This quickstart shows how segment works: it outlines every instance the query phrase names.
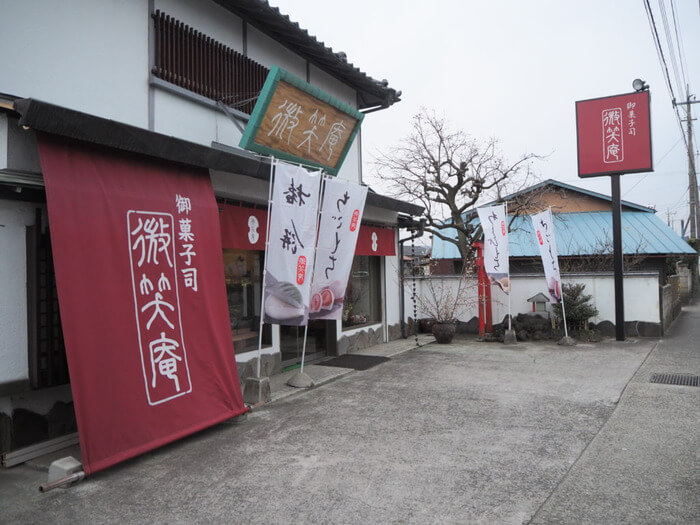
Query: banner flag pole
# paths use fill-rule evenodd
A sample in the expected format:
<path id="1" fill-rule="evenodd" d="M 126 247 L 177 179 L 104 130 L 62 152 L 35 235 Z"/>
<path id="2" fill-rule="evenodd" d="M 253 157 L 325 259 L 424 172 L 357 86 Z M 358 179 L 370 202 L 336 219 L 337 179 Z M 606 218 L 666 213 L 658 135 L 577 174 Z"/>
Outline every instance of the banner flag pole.
<path id="1" fill-rule="evenodd" d="M 562 308 L 562 315 L 564 327 L 565 335 L 565 337 L 568 337 L 568 333 L 566 317 L 564 302 L 564 298 L 563 285 L 562 287 L 562 298 L 561 302 Z"/>
<path id="2" fill-rule="evenodd" d="M 508 264 L 508 286 L 509 290 L 507 296 L 508 294 L 508 330 L 512 332 L 512 317 L 511 304 L 512 286 L 512 282 L 510 278 L 510 268 Z M 508 204 L 505 200 L 505 211 L 506 233 L 508 230 Z M 509 259 L 509 252 L 508 257 Z"/>
<path id="3" fill-rule="evenodd" d="M 564 328 L 565 333 L 565 337 L 568 338 L 568 333 L 566 317 L 565 308 L 564 292 L 563 285 L 563 281 L 561 284 L 561 297 L 562 317 Z M 553 226 L 554 220 L 551 210 L 551 206 L 548 208 L 552 223 Z M 558 266 L 558 260 L 557 262 L 557 268 Z M 557 256 L 558 259 L 558 253 Z M 560 278 L 561 280 L 561 275 Z"/>
<path id="4" fill-rule="evenodd" d="M 268 260 L 268 256 L 270 224 L 270 217 L 272 206 L 272 192 L 274 184 L 275 164 L 275 158 L 270 156 L 270 179 L 268 199 L 267 219 L 267 223 L 265 243 L 265 251 L 262 284 L 260 310 L 259 335 L 257 358 L 256 377 L 260 378 L 261 373 L 262 339 L 263 334 L 265 297 L 265 288 Z"/>
<path id="5" fill-rule="evenodd" d="M 314 385 L 313 380 L 304 373 L 305 355 L 307 340 L 309 318 L 307 321 L 304 331 L 300 371 L 289 379 L 288 385 L 299 388 L 308 388 Z M 314 251 L 314 263 L 311 267 L 310 277 L 310 281 L 313 282 L 315 267 L 315 261 L 318 249 L 318 238 L 319 226 L 323 211 L 321 208 L 327 178 L 325 173 L 321 169 L 321 187 L 319 192 L 316 222 L 317 227 L 316 232 L 316 237 Z M 312 293 L 310 288 L 309 293 Z"/>
<path id="6" fill-rule="evenodd" d="M 303 340 L 302 353 L 300 372 L 300 374 L 303 374 L 304 372 L 305 353 L 307 340 L 308 328 L 308 320 L 307 323 L 305 327 Z"/>

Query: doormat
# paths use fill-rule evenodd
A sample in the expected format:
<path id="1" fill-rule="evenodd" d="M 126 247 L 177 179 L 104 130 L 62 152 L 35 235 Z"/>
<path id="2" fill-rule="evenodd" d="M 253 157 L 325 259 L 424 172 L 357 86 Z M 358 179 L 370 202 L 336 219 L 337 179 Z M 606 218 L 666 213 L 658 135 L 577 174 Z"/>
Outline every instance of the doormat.
<path id="1" fill-rule="evenodd" d="M 350 354 L 346 354 L 341 356 L 333 358 L 327 361 L 319 362 L 314 364 L 322 366 L 349 368 L 356 370 L 366 370 L 390 360 L 388 357 L 367 355 Z"/>

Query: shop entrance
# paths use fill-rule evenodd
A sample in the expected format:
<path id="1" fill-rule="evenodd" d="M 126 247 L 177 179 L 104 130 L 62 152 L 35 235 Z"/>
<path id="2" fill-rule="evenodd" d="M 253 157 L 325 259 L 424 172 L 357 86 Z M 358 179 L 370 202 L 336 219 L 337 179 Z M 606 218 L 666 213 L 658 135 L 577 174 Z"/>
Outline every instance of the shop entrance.
<path id="1" fill-rule="evenodd" d="M 336 343 L 335 332 L 335 321 L 310 320 L 308 329 L 305 363 L 316 361 L 328 355 L 334 355 Z M 305 327 L 285 326 L 280 326 L 280 342 L 281 358 L 283 367 L 293 366 L 301 362 Z"/>

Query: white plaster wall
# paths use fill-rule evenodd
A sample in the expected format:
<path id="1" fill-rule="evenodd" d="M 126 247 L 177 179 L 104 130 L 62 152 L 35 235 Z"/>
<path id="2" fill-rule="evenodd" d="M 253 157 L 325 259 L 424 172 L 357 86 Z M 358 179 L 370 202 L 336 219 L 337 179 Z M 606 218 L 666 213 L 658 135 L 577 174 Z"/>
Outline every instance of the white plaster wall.
<path id="1" fill-rule="evenodd" d="M 357 107 L 357 96 L 355 90 L 326 73 L 315 66 L 310 65 L 310 83 L 315 86 L 323 90 L 335 98 L 355 108 Z M 360 183 L 362 180 L 362 173 L 360 147 L 361 141 L 360 137 L 361 131 L 355 138 L 339 172 L 338 177 Z"/>
<path id="2" fill-rule="evenodd" d="M 658 276 L 654 274 L 627 274 L 624 280 L 624 314 L 626 320 L 631 321 L 660 322 Z M 599 316 L 590 320 L 597 323 L 606 320 L 615 322 L 614 275 L 574 275 L 570 276 L 564 275 L 561 280 L 566 284 L 572 284 L 581 283 L 585 285 L 584 293 L 592 296 L 592 302 L 599 311 Z M 527 299 L 541 292 L 547 295 L 547 288 L 544 277 L 523 277 L 513 276 L 512 309 L 513 314 L 531 312 L 531 303 L 527 303 Z M 493 320 L 499 322 L 507 313 L 507 295 L 496 287 L 492 287 L 493 309 Z"/>
<path id="3" fill-rule="evenodd" d="M 402 291 L 400 287 L 399 276 L 399 266 L 398 245 L 396 251 L 397 255 L 385 257 L 384 273 L 385 291 L 385 301 L 386 323 L 389 327 L 400 322 L 400 295 Z"/>
<path id="4" fill-rule="evenodd" d="M 660 323 L 658 275 L 654 274 L 627 274 L 624 281 L 625 320 Z M 590 320 L 597 323 L 606 320 L 615 322 L 614 286 L 614 275 L 572 275 L 561 277 L 565 284 L 583 283 L 586 287 L 584 293 L 592 295 L 592 302 L 599 311 L 599 315 Z M 512 276 L 511 310 L 514 316 L 520 313 L 532 313 L 532 305 L 526 300 L 540 292 L 548 295 L 544 276 Z M 464 288 L 467 306 L 461 309 L 457 317 L 464 322 L 478 315 L 477 304 L 478 293 L 475 280 L 470 280 L 469 284 Z M 492 289 L 492 310 L 494 322 L 500 322 L 508 313 L 508 296 L 495 286 Z M 459 279 L 453 276 L 433 277 L 437 287 L 444 285 L 453 292 L 457 290 Z M 406 320 L 412 316 L 411 279 L 406 279 Z M 417 292 L 424 297 L 428 295 L 428 280 L 420 277 L 417 281 Z M 428 316 L 419 308 L 419 318 Z"/>
<path id="5" fill-rule="evenodd" d="M 358 183 L 362 183 L 361 161 L 359 143 L 359 134 L 355 138 L 342 164 L 337 176 L 342 179 L 349 180 Z"/>
<path id="6" fill-rule="evenodd" d="M 243 53 L 243 41 L 242 20 L 224 8 L 211 1 L 175 0 L 154 0 L 154 10 L 159 10 L 196 30 L 237 51 Z"/>
<path id="7" fill-rule="evenodd" d="M 325 91 L 335 98 L 355 108 L 357 107 L 357 96 L 355 90 L 335 78 L 312 64 L 310 67 L 310 83 Z"/>
<path id="8" fill-rule="evenodd" d="M 455 312 L 455 317 L 460 320 L 467 321 L 478 314 L 477 305 L 478 296 L 475 279 L 467 279 L 460 286 L 460 279 L 456 276 L 438 276 L 429 278 L 415 278 L 416 288 L 416 299 L 418 318 L 432 317 L 425 305 L 436 302 L 431 297 L 439 299 L 451 293 L 454 297 L 461 289 L 461 305 Z M 412 295 L 414 278 L 406 277 L 404 290 L 406 303 L 405 314 L 405 320 L 413 316 L 414 309 Z"/>
<path id="9" fill-rule="evenodd" d="M 0 20 L 0 91 L 22 97 L 31 97 L 92 114 L 147 128 L 148 118 L 148 2 L 144 0 L 73 0 L 66 2 L 47 2 L 42 0 L 2 1 Z"/>
<path id="10" fill-rule="evenodd" d="M 34 208 L 31 204 L 14 201 L 0 200 L 0 384 L 12 381 L 28 379 L 27 336 L 26 247 L 26 226 L 34 224 Z"/>
<path id="11" fill-rule="evenodd" d="M 154 89 L 154 131 L 211 147 L 212 140 L 231 146 L 238 146 L 242 133 L 229 118 L 218 110 L 204 106 L 189 99 L 160 89 Z"/>
<path id="12" fill-rule="evenodd" d="M 279 66 L 303 80 L 306 81 L 306 61 L 302 58 L 293 52 L 250 25 L 248 25 L 248 30 L 247 34 L 248 40 L 248 57 L 256 61 L 266 67 Z"/>

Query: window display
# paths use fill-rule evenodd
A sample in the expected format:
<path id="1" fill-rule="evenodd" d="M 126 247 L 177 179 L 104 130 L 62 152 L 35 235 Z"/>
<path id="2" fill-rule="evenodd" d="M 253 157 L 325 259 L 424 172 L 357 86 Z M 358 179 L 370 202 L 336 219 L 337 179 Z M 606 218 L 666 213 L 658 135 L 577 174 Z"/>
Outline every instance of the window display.
<path id="1" fill-rule="evenodd" d="M 223 249 L 225 278 L 230 318 L 235 352 L 239 354 L 247 351 L 256 350 L 258 346 L 258 340 L 260 317 L 260 305 L 262 282 L 263 252 L 250 250 Z M 271 342 L 271 334 L 270 325 L 263 325 L 263 346 L 269 346 Z"/>
<path id="2" fill-rule="evenodd" d="M 374 256 L 355 256 L 345 296 L 343 314 L 343 330 L 382 322 L 381 295 L 381 264 L 380 257 Z"/>

